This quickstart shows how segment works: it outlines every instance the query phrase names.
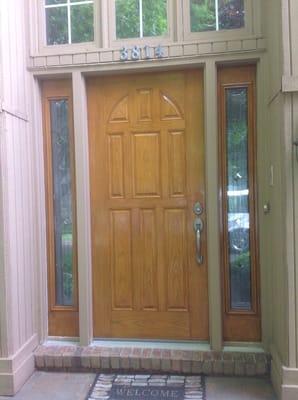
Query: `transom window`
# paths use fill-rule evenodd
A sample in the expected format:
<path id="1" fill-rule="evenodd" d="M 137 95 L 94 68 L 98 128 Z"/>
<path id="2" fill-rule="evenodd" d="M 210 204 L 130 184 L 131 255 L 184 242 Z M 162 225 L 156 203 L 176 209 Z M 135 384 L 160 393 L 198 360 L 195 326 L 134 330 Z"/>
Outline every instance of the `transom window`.
<path id="1" fill-rule="evenodd" d="M 165 35 L 168 30 L 167 5 L 168 7 L 167 0 L 115 0 L 116 20 L 116 35 L 117 39 L 137 38 L 161 36 Z"/>
<path id="2" fill-rule="evenodd" d="M 243 28 L 245 24 L 244 17 L 245 13 L 244 0 L 190 0 L 190 20 L 191 32 L 218 31 L 228 29 L 236 29 Z"/>
<path id="3" fill-rule="evenodd" d="M 86 42 L 92 42 L 94 39 L 94 7 L 93 0 L 45 0 L 46 33 L 47 45 L 56 45 L 77 43 Z"/>
<path id="4" fill-rule="evenodd" d="M 112 40 L 152 38 L 169 38 L 173 29 L 175 12 L 171 1 L 167 0 L 102 0 L 103 4 L 109 7 L 110 14 L 104 26 L 110 25 L 109 29 Z M 45 18 L 46 46 L 95 42 L 95 32 L 99 32 L 98 25 L 102 25 L 99 12 L 94 12 L 100 8 L 96 0 L 43 0 Z M 245 18 L 250 16 L 245 0 L 188 0 L 183 3 L 187 11 L 184 21 L 188 33 L 200 33 L 214 31 L 230 30 L 244 28 L 246 24 Z M 244 14 L 246 10 L 248 15 Z"/>

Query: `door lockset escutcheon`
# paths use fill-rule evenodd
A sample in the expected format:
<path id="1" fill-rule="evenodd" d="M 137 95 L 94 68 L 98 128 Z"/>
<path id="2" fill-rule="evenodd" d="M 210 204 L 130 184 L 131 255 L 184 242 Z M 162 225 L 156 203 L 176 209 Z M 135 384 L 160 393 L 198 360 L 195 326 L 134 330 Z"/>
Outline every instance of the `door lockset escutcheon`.
<path id="1" fill-rule="evenodd" d="M 196 202 L 193 208 L 193 211 L 196 216 L 198 216 L 202 214 L 203 212 L 203 208 L 200 202 Z"/>

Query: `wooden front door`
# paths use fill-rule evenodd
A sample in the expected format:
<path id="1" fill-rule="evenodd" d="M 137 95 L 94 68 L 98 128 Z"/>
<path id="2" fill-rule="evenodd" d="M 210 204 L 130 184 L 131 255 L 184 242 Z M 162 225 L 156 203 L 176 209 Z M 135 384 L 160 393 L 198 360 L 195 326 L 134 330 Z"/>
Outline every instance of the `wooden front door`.
<path id="1" fill-rule="evenodd" d="M 195 217 L 193 207 L 198 200 L 205 208 L 203 109 L 203 71 L 189 71 L 112 77 L 89 78 L 87 84 L 89 117 L 93 270 L 93 308 L 95 337 L 172 339 L 208 339 L 208 312 L 206 246 L 206 227 L 202 231 L 201 250 L 204 257 L 201 265 L 196 260 L 196 236 L 193 225 Z M 200 217 L 206 225 L 205 212 Z"/>

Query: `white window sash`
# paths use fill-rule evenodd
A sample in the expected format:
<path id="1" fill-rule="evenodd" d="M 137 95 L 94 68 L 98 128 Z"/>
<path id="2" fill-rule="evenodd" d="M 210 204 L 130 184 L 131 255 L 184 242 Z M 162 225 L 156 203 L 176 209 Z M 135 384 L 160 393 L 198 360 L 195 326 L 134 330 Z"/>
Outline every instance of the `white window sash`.
<path id="1" fill-rule="evenodd" d="M 54 8 L 67 7 L 68 5 L 72 6 L 76 5 L 93 4 L 94 2 L 94 0 L 83 1 L 71 2 L 69 1 L 71 0 L 67 0 L 67 2 L 60 4 L 56 4 L 46 5 L 43 7 L 48 8 Z"/>

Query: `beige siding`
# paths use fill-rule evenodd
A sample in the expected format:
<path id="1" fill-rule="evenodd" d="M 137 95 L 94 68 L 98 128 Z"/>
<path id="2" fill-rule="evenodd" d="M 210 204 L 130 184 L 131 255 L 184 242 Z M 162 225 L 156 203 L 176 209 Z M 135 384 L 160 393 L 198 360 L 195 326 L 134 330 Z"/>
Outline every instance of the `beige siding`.
<path id="1" fill-rule="evenodd" d="M 28 90 L 30 83 L 30 77 L 26 70 L 27 57 L 26 50 L 25 9 L 25 2 L 14 0 L 1 3 L 0 35 L 1 39 L 1 64 L 0 68 L 2 105 L 3 105 L 1 134 L 0 138 L 1 162 L 0 176 L 2 184 L 1 204 L 4 217 L 3 226 L 3 258 L 0 267 L 1 286 L 0 301 L 3 305 L 0 310 L 1 334 L 0 356 L 5 357 L 13 355 L 24 345 L 29 341 L 36 332 L 36 304 L 35 276 L 37 269 L 38 249 L 36 239 L 36 220 L 34 212 L 34 187 L 33 164 L 34 159 L 31 124 L 29 118 L 31 95 L 32 91 Z"/>
<path id="2" fill-rule="evenodd" d="M 267 253 L 264 257 L 266 264 L 266 274 L 262 278 L 267 280 L 270 291 L 267 310 L 271 315 L 271 349 L 279 358 L 284 365 L 288 365 L 288 341 L 289 331 L 288 327 L 287 276 L 285 265 L 286 234 L 285 230 L 285 192 L 283 140 L 284 125 L 283 114 L 284 99 L 281 90 L 283 60 L 282 47 L 282 22 L 281 17 L 282 5 L 280 0 L 268 0 L 264 1 L 265 9 L 268 51 L 267 58 L 267 91 L 266 100 L 267 112 L 266 137 L 267 147 L 264 188 L 271 205 L 271 212 L 264 220 L 264 235 L 262 240 L 265 244 Z M 270 176 L 273 170 L 273 177 Z"/>

